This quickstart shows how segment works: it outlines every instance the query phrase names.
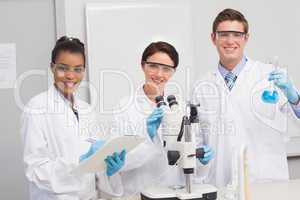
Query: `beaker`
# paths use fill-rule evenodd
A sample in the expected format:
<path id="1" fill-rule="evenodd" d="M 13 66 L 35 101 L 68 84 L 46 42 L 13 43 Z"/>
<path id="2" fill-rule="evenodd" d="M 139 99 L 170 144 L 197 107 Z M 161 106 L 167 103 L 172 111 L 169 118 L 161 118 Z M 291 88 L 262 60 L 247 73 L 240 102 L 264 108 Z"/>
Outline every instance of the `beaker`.
<path id="1" fill-rule="evenodd" d="M 264 103 L 272 104 L 276 104 L 278 102 L 279 98 L 279 94 L 274 83 L 274 81 L 270 81 L 270 86 L 263 91 L 261 98 Z M 279 66 L 278 65 L 278 58 L 276 55 L 273 59 L 273 61 L 271 62 L 274 68 L 274 70 L 278 70 Z"/>

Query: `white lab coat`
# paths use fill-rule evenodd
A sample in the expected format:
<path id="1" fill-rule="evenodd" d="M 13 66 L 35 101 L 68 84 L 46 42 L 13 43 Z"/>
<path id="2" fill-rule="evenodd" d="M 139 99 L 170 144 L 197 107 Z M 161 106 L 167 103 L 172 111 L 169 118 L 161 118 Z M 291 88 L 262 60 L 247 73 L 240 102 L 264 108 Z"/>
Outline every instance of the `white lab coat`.
<path id="1" fill-rule="evenodd" d="M 167 162 L 166 152 L 163 148 L 161 137 L 161 131 L 159 127 L 158 132 L 158 137 L 155 137 L 153 141 L 150 138 L 147 133 L 146 126 L 146 119 L 152 112 L 156 105 L 148 99 L 141 86 L 140 90 L 137 90 L 135 95 L 128 97 L 122 99 L 115 114 L 116 128 L 115 134 L 128 135 L 138 135 L 145 138 L 146 142 L 140 145 L 135 149 L 127 154 L 125 165 L 120 172 L 113 176 L 114 180 L 106 183 L 101 186 L 108 191 L 106 187 L 110 187 L 110 196 L 128 196 L 140 193 L 147 188 L 151 186 L 158 185 L 163 186 L 180 185 L 184 185 L 184 176 L 181 169 L 176 166 L 169 166 Z M 181 100 L 177 98 L 180 106 L 184 107 Z M 199 165 L 201 165 L 199 161 L 197 161 Z M 113 192 L 117 190 L 119 192 Z"/>
<path id="2" fill-rule="evenodd" d="M 48 91 L 42 93 L 32 98 L 26 106 L 22 118 L 22 126 L 21 131 L 24 147 L 24 154 L 25 174 L 29 183 L 30 193 L 30 200 L 36 200 L 38 199 L 49 200 L 59 199 L 68 200 L 91 199 L 96 197 L 95 174 L 89 174 L 82 176 L 76 176 L 70 173 L 79 163 L 79 156 L 87 152 L 90 146 L 86 139 L 90 137 L 96 137 L 96 121 L 89 105 L 75 97 L 74 101 L 75 107 L 78 111 L 79 115 L 79 123 L 77 120 L 68 101 L 62 96 L 54 86 L 51 86 Z"/>
<path id="3" fill-rule="evenodd" d="M 270 65 L 248 59 L 247 63 L 239 75 L 232 90 L 229 91 L 222 76 L 218 70 L 209 73 L 200 81 L 195 86 L 193 96 L 193 100 L 201 104 L 199 116 L 201 120 L 201 132 L 208 136 L 208 143 L 216 152 L 216 157 L 212 161 L 206 181 L 221 187 L 226 186 L 231 180 L 231 159 L 233 149 L 244 143 L 248 148 L 249 177 L 251 182 L 267 181 L 274 180 L 286 180 L 289 178 L 284 136 L 287 129 L 287 111 L 290 104 L 285 104 L 286 100 L 282 93 L 280 93 L 280 101 L 276 104 L 266 104 L 261 101 L 261 95 L 264 89 L 270 89 L 270 84 L 267 79 L 269 74 L 274 68 Z"/>

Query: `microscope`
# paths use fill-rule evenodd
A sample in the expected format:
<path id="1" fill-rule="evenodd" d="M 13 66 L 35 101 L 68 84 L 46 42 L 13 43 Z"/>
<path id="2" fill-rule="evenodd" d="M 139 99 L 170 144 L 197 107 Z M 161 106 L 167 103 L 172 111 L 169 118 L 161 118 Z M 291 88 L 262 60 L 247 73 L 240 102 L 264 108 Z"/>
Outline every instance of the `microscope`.
<path id="1" fill-rule="evenodd" d="M 204 154 L 203 148 L 196 148 L 195 135 L 196 131 L 192 129 L 199 125 L 198 112 L 197 108 L 201 105 L 196 105 L 188 102 L 186 109 L 186 115 L 180 112 L 178 104 L 174 95 L 169 95 L 167 99 L 169 106 L 169 110 L 165 112 L 165 115 L 161 125 L 163 145 L 166 151 L 169 165 L 176 165 L 182 169 L 185 177 L 185 185 L 182 187 L 170 187 L 156 186 L 148 188 L 143 192 L 141 194 L 141 199 L 144 200 L 217 200 L 217 190 L 214 186 L 206 184 L 192 184 L 192 176 L 194 173 L 196 166 L 197 158 L 203 158 Z M 158 107 L 163 106 L 167 107 L 162 96 L 157 96 L 156 101 Z"/>

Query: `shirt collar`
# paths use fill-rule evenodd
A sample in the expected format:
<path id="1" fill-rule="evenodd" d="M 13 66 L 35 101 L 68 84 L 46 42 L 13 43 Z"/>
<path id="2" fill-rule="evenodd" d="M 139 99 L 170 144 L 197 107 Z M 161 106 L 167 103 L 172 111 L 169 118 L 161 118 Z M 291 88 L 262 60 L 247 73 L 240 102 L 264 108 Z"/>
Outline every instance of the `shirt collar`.
<path id="1" fill-rule="evenodd" d="M 243 56 L 242 60 L 237 64 L 231 72 L 237 76 L 238 76 L 246 64 L 248 59 L 244 56 Z M 227 70 L 219 61 L 218 69 L 224 79 L 226 75 L 226 74 L 231 71 Z"/>

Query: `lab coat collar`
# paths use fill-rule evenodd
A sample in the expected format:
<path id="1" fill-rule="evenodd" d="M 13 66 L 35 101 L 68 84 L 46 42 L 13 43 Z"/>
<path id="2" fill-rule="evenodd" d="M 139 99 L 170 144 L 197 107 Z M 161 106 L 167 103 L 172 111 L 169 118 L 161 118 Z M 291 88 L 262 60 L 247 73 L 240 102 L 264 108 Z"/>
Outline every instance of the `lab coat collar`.
<path id="1" fill-rule="evenodd" d="M 152 108 L 154 108 L 156 105 L 156 103 L 150 100 L 145 93 L 143 88 L 144 84 L 141 84 L 136 91 L 135 96 L 134 94 L 135 98 L 135 102 L 136 101 L 139 103 L 143 103 L 142 105 L 144 105 L 144 103 L 147 103 L 147 105 L 148 105 Z"/>
<path id="2" fill-rule="evenodd" d="M 246 64 L 248 60 L 247 61 L 247 57 L 243 56 L 241 61 L 235 66 L 231 72 L 237 76 L 239 76 L 240 72 L 242 71 Z M 230 71 L 225 68 L 220 62 L 219 60 L 218 68 L 220 72 L 224 79 L 226 75 L 226 74 L 230 72 Z"/>
<path id="3" fill-rule="evenodd" d="M 52 95 L 52 100 L 53 98 L 54 102 L 58 103 L 62 102 L 65 103 L 65 104 L 71 106 L 69 107 L 78 110 L 79 106 L 78 107 L 78 102 L 77 98 L 75 94 L 73 94 L 73 106 L 72 104 L 69 100 L 64 97 L 61 93 L 54 85 L 54 84 L 50 87 L 49 92 L 50 90 L 50 95 Z"/>
<path id="4" fill-rule="evenodd" d="M 226 84 L 224 78 L 221 73 L 218 67 L 217 68 L 217 69 L 213 71 L 213 75 L 215 78 L 215 80 L 217 84 L 222 85 L 222 87 L 223 87 L 227 88 L 228 91 L 228 88 Z M 244 73 L 248 73 L 251 68 L 254 64 L 253 59 L 252 61 L 249 57 L 245 57 L 245 58 L 247 61 L 245 65 L 242 70 L 241 70 L 237 79 L 238 82 L 239 76 L 240 76 L 244 74 Z M 234 90 L 234 87 L 231 89 Z M 218 62 L 217 67 L 219 64 Z"/>
<path id="5" fill-rule="evenodd" d="M 79 112 L 79 103 L 77 99 L 74 94 L 73 104 L 73 108 L 72 105 L 72 103 L 63 96 L 53 84 L 48 90 L 48 111 L 52 112 L 53 113 L 61 113 L 65 111 L 63 110 L 70 109 L 74 109 L 78 111 Z"/>

